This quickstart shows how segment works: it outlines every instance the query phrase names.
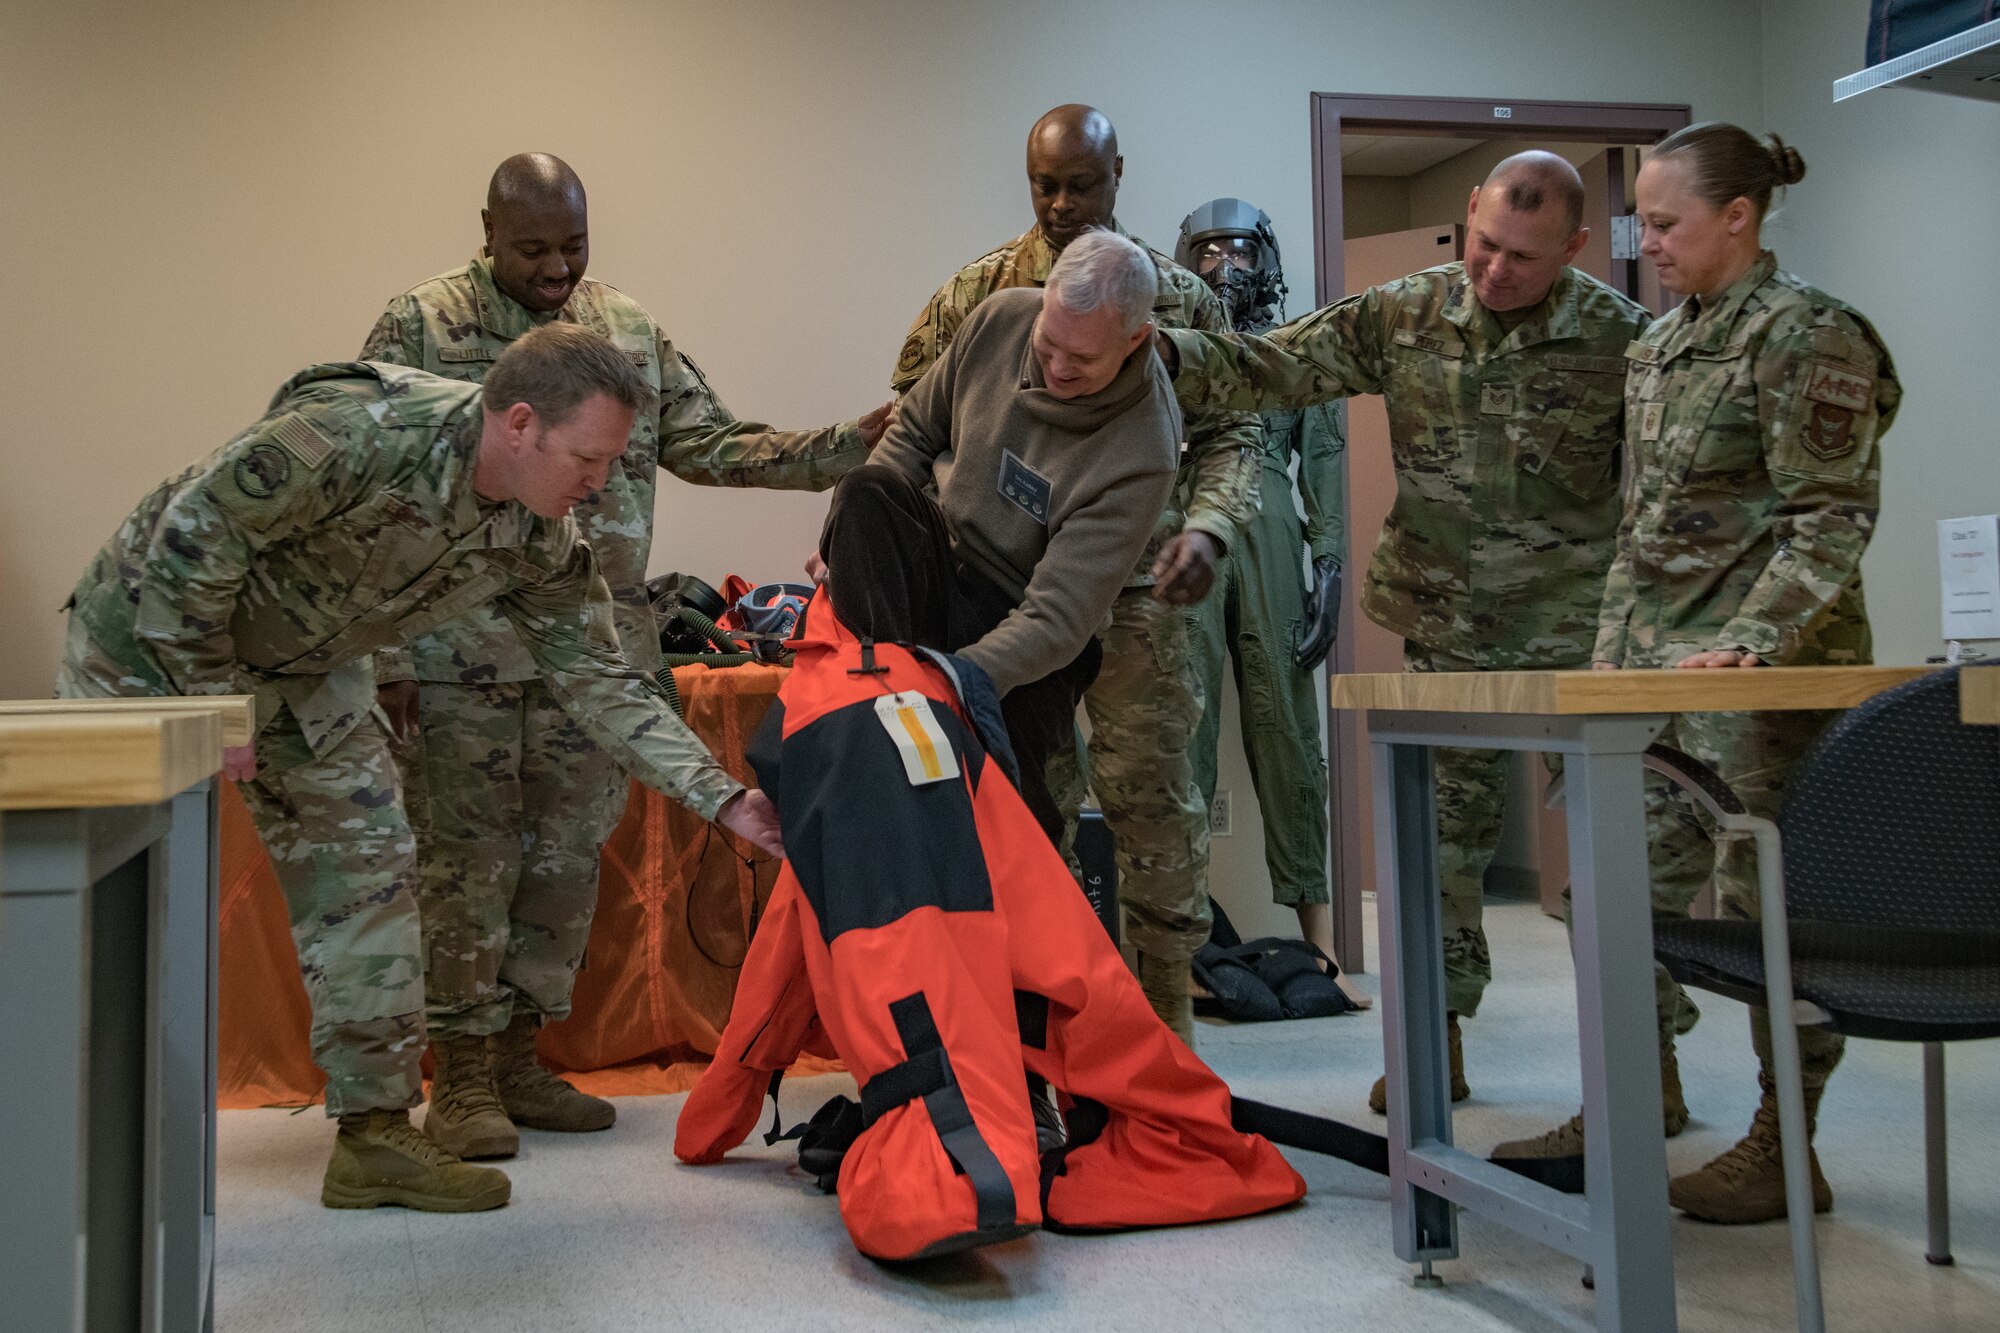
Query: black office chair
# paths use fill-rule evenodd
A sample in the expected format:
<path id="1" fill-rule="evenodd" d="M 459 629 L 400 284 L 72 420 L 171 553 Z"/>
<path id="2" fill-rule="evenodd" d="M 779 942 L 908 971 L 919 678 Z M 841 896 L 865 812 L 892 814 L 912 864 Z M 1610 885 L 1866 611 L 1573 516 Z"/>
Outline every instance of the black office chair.
<path id="1" fill-rule="evenodd" d="M 1926 675 L 1869 699 L 1830 726 L 1802 763 L 1777 825 L 1751 816 L 1715 774 L 1678 752 L 1656 745 L 1645 762 L 1687 790 L 1723 828 L 1756 836 L 1762 905 L 1761 921 L 1655 921 L 1655 954 L 1679 982 L 1770 1008 L 1786 1181 L 1801 1329 L 1823 1329 L 1796 1028 L 1779 1017 L 1859 1037 L 1923 1043 L 1930 1262 L 1950 1264 L 1943 1042 L 2000 1036 L 2000 727 L 1961 723 L 1957 667 Z"/>

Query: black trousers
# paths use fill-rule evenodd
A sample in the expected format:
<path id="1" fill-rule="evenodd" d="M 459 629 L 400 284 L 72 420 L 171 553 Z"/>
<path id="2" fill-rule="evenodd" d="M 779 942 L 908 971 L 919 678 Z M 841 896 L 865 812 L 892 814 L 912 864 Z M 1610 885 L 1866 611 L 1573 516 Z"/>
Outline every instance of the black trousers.
<path id="1" fill-rule="evenodd" d="M 1018 604 L 1016 598 L 954 556 L 944 515 L 932 496 L 895 469 L 868 463 L 847 474 L 837 485 L 818 551 L 829 568 L 828 583 L 835 612 L 854 633 L 880 641 L 916 644 L 955 653 L 992 631 Z M 1074 660 L 1042 678 L 1011 689 L 1002 699 L 1002 711 L 1021 771 L 1020 794 L 1052 842 L 1060 846 L 1065 820 L 1046 783 L 1045 769 L 1052 755 L 1073 743 L 1075 709 L 1103 663 L 1101 643 L 1093 636 Z"/>

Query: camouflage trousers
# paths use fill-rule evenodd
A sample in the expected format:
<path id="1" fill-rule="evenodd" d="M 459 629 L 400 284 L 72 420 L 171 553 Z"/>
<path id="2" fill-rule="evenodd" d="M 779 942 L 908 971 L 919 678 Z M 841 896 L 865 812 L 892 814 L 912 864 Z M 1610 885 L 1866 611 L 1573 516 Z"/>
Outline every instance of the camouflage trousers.
<path id="1" fill-rule="evenodd" d="M 1713 878 L 1718 915 L 1726 919 L 1757 921 L 1760 901 L 1754 841 L 1749 835 L 1719 834 L 1692 800 L 1656 774 L 1646 774 L 1646 804 L 1654 916 L 1685 919 L 1701 889 Z M 1776 820 L 1790 781 L 1807 749 L 1838 713 L 1775 712 L 1674 714 L 1659 740 L 1711 767 L 1737 794 L 1751 814 Z M 1799 1028 L 1804 1083 L 1809 1088 L 1822 1087 L 1844 1052 L 1844 1036 L 1823 1029 Z M 1654 965 L 1662 1038 L 1674 1022 L 1673 998 L 1679 990 L 1663 966 Z M 1752 1042 L 1762 1062 L 1770 1064 L 1768 1013 L 1762 1008 L 1751 1009 Z"/>
<path id="2" fill-rule="evenodd" d="M 1483 927 L 1484 878 L 1500 843 L 1511 753 L 1505 750 L 1441 746 L 1432 751 L 1438 831 L 1438 864 L 1447 1009 L 1467 1018 L 1475 1015 L 1492 974 L 1490 951 Z M 1480 670 L 1469 660 L 1406 642 L 1405 670 L 1414 672 Z"/>
<path id="3" fill-rule="evenodd" d="M 422 1101 L 420 1061 L 427 1044 L 419 919 L 411 889 L 416 853 L 385 726 L 372 714 L 341 739 L 316 755 L 288 709 L 281 709 L 256 738 L 257 777 L 239 785 L 287 902 L 291 931 L 312 1013 L 310 1039 L 313 1061 L 328 1075 L 325 1101 L 328 1117 L 376 1108 L 405 1108 Z M 58 692 L 67 698 L 172 693 L 151 664 L 115 661 L 73 623 Z"/>
<path id="4" fill-rule="evenodd" d="M 417 847 L 416 900 L 421 912 L 429 1029 L 446 1037 L 500 1032 L 519 1007 L 548 1019 L 565 1018 L 596 906 L 601 848 L 623 813 L 626 775 L 591 741 L 539 679 L 490 685 L 420 682 L 418 734 L 396 747 Z"/>
<path id="5" fill-rule="evenodd" d="M 1292 659 L 1304 626 L 1303 527 L 1290 498 L 1290 479 L 1274 468 L 1266 468 L 1263 493 L 1273 498 L 1244 528 L 1220 563 L 1216 585 L 1204 601 L 1187 612 L 1192 654 L 1205 705 L 1191 745 L 1192 767 L 1204 807 L 1212 802 L 1216 786 L 1224 665 L 1233 659 L 1244 747 L 1261 813 L 1273 901 L 1284 906 L 1330 902 L 1327 862 L 1329 839 L 1328 780 L 1321 733 L 1316 672 L 1298 670 Z"/>
<path id="6" fill-rule="evenodd" d="M 1169 960 L 1190 959 L 1208 938 L 1212 918 L 1207 889 L 1209 846 L 1206 804 L 1195 784 L 1189 746 L 1202 712 L 1202 692 L 1191 655 L 1185 610 L 1156 600 L 1148 587 L 1127 587 L 1114 600 L 1109 626 L 1100 634 L 1104 665 L 1083 699 L 1091 727 L 1086 770 L 1071 750 L 1059 750 L 1048 768 L 1049 785 L 1072 830 L 1086 787 L 1096 795 L 1114 839 L 1124 939 L 1142 953 Z"/>

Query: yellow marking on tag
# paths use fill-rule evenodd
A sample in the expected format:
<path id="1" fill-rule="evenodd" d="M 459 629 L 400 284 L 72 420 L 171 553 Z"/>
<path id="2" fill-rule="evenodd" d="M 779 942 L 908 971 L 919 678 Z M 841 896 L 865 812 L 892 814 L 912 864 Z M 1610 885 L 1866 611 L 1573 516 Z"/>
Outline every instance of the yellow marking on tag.
<path id="1" fill-rule="evenodd" d="M 949 739 L 943 731 L 929 699 L 916 691 L 881 696 L 874 702 L 878 720 L 897 749 L 908 780 L 913 787 L 958 778 L 960 770 Z"/>
<path id="2" fill-rule="evenodd" d="M 1646 442 L 1657 442 L 1662 434 L 1665 403 L 1656 401 L 1644 403 L 1642 411 L 1640 438 Z"/>
<path id="3" fill-rule="evenodd" d="M 913 708 L 899 707 L 896 711 L 897 718 L 901 722 L 916 748 L 919 762 L 926 777 L 934 780 L 943 777 L 943 772 L 936 749 Z"/>

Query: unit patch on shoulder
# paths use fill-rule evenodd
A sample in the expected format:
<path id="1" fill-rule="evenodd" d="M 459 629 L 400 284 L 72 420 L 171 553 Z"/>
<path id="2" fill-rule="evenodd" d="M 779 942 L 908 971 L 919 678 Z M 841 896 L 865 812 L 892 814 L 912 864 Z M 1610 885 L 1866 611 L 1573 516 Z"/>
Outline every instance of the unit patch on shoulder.
<path id="1" fill-rule="evenodd" d="M 250 446 L 235 462 L 232 471 L 232 478 L 238 490 L 251 499 L 269 500 L 284 487 L 291 475 L 291 463 L 285 452 L 270 442 L 261 440 Z"/>
<path id="2" fill-rule="evenodd" d="M 1813 361 L 1808 364 L 1804 395 L 1815 402 L 1854 412 L 1866 412 L 1871 405 L 1873 384 L 1869 377 L 1827 362 Z"/>
<path id="3" fill-rule="evenodd" d="M 296 459 L 310 470 L 319 468 L 338 446 L 337 442 L 306 417 L 296 412 L 289 412 L 275 420 L 268 434 Z"/>
<path id="4" fill-rule="evenodd" d="M 1855 412 L 1845 407 L 1814 400 L 1802 433 L 1802 441 L 1808 450 L 1820 459 L 1831 460 L 1846 456 L 1855 446 L 1853 431 Z"/>
<path id="5" fill-rule="evenodd" d="M 1000 494 L 1040 524 L 1048 524 L 1053 483 L 1024 462 L 1012 450 L 1003 450 L 1003 464 L 998 486 Z"/>
<path id="6" fill-rule="evenodd" d="M 884 695 L 875 701 L 875 711 L 879 722 L 897 748 L 910 785 L 920 786 L 957 778 L 960 770 L 949 740 L 938 723 L 929 699 L 916 691 Z"/>

